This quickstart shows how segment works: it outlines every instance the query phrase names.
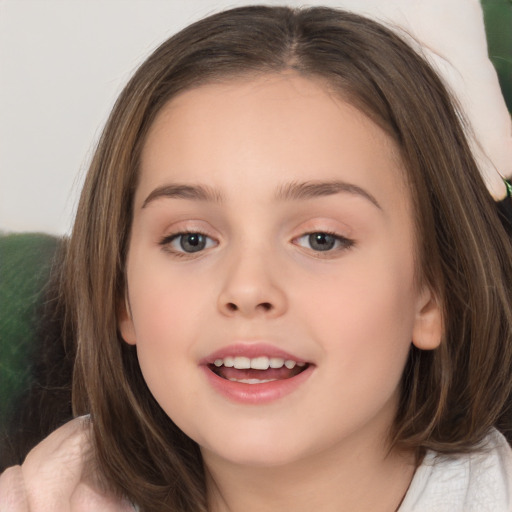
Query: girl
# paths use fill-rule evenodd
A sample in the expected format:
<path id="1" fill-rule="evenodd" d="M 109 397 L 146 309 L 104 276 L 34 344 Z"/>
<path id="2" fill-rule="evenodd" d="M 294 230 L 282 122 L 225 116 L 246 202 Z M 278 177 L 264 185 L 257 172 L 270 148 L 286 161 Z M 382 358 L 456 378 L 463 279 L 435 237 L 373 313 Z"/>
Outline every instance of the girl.
<path id="1" fill-rule="evenodd" d="M 247 7 L 221 13 L 196 23 L 167 41 L 142 65 L 119 98 L 99 144 L 84 187 L 63 270 L 62 295 L 78 341 L 74 380 L 74 409 L 78 418 L 57 431 L 30 453 L 23 465 L 6 471 L 0 481 L 0 495 L 7 510 L 47 510 L 240 511 L 305 510 L 340 511 L 512 511 L 512 453 L 500 430 L 509 434 L 512 379 L 512 249 L 467 144 L 458 115 L 442 83 L 426 63 L 391 31 L 359 16 L 323 8 L 303 9 Z"/>

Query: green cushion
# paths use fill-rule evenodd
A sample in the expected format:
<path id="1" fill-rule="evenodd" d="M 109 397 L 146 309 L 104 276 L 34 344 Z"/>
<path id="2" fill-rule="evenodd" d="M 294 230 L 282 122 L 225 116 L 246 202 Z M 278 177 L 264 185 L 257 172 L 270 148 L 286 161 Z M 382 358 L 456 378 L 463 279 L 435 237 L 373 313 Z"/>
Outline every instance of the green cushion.
<path id="1" fill-rule="evenodd" d="M 0 429 L 5 427 L 10 409 L 18 397 L 27 390 L 30 384 L 30 356 L 34 346 L 36 324 L 43 291 L 48 280 L 53 258 L 59 242 L 58 238 L 43 234 L 16 234 L 0 235 Z"/>
<path id="2" fill-rule="evenodd" d="M 509 111 L 512 112 L 512 0 L 481 0 L 485 22 L 489 53 L 490 58 L 496 68 L 502 91 Z"/>

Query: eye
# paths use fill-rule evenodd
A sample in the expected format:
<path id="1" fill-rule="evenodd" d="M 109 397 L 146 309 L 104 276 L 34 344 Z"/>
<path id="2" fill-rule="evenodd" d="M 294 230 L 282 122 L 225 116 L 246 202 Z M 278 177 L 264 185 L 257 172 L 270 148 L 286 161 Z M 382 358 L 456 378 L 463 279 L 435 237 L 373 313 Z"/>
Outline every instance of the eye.
<path id="1" fill-rule="evenodd" d="M 204 234 L 197 232 L 186 232 L 184 233 L 180 233 L 174 234 L 165 238 L 161 241 L 161 244 L 173 252 L 182 253 L 196 253 L 216 245 L 216 241 Z"/>
<path id="2" fill-rule="evenodd" d="M 353 241 L 341 236 L 325 232 L 315 232 L 306 234 L 296 239 L 299 246 L 307 248 L 317 252 L 325 252 L 340 249 L 345 249 L 350 247 L 353 245 Z"/>

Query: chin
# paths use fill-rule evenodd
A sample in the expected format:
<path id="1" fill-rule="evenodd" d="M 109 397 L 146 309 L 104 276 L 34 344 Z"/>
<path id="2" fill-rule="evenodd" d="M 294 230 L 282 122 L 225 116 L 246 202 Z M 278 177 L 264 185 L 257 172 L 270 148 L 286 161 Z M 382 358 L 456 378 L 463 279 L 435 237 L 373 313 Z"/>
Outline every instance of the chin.
<path id="1" fill-rule="evenodd" d="M 224 436 L 218 441 L 199 443 L 205 460 L 210 456 L 216 459 L 220 459 L 228 463 L 241 466 L 259 468 L 269 468 L 283 466 L 297 462 L 311 455 L 310 450 L 305 450 L 307 443 L 298 439 L 290 439 L 290 429 L 278 436 L 261 436 L 261 432 L 252 436 L 246 432 L 240 436 Z"/>

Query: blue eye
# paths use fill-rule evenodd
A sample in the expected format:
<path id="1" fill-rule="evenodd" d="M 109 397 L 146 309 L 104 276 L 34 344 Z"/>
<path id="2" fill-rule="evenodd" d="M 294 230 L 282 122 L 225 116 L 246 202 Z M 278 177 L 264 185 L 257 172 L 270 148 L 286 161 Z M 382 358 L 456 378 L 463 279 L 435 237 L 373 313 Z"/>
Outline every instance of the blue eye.
<path id="1" fill-rule="evenodd" d="M 342 249 L 351 247 L 353 245 L 353 241 L 343 237 L 334 234 L 323 232 L 315 232 L 306 234 L 298 238 L 297 242 L 301 247 L 305 247 L 317 252 L 326 252 L 331 251 L 334 249 Z"/>
<path id="2" fill-rule="evenodd" d="M 180 233 L 172 235 L 163 239 L 160 245 L 168 246 L 172 251 L 180 253 L 196 253 L 215 245 L 215 241 L 209 237 L 201 233 L 193 232 L 188 232 L 184 233 Z"/>

